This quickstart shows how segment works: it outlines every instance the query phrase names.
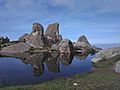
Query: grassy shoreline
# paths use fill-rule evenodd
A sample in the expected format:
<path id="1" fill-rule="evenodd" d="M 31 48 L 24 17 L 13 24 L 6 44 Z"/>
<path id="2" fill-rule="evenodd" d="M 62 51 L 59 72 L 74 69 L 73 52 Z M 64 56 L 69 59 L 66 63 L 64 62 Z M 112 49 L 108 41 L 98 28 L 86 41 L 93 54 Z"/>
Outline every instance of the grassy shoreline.
<path id="1" fill-rule="evenodd" d="M 113 68 L 113 67 L 117 61 L 118 60 L 111 59 L 113 60 L 107 60 L 101 61 L 95 64 L 93 69 L 92 73 L 88 73 L 84 74 L 76 75 L 72 77 L 67 78 L 63 78 L 57 79 L 50 81 L 40 84 L 34 85 L 17 86 L 6 87 L 0 88 L 0 90 L 120 90 L 120 74 L 116 73 Z M 72 84 L 76 83 L 79 85 L 74 85 Z"/>

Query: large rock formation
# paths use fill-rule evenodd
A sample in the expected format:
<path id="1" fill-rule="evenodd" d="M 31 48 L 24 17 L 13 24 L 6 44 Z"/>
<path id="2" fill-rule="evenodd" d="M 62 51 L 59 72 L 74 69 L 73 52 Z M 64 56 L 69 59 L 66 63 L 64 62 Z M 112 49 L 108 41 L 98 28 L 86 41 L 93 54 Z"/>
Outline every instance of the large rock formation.
<path id="1" fill-rule="evenodd" d="M 91 46 L 89 42 L 86 37 L 87 36 L 82 35 L 74 45 L 73 47 L 73 45 L 71 41 L 67 39 L 62 40 L 62 35 L 59 34 L 59 24 L 57 23 L 49 24 L 45 33 L 45 36 L 44 33 L 44 29 L 42 25 L 38 23 L 33 23 L 32 30 L 33 31 L 29 34 L 25 34 L 19 38 L 18 42 L 23 42 L 22 44 L 17 42 L 16 43 L 15 45 L 12 46 L 10 44 L 9 48 L 8 45 L 1 51 L 3 51 L 7 52 L 6 48 L 7 49 L 8 49 L 8 53 L 9 52 L 19 52 L 15 50 L 18 50 L 19 50 L 19 48 L 21 48 L 20 52 L 23 51 L 21 52 L 28 50 L 29 53 L 29 48 L 30 47 L 31 49 L 32 47 L 32 50 L 30 49 L 32 52 L 36 50 L 36 51 L 43 50 L 43 51 L 46 50 L 47 52 L 47 48 L 49 51 L 51 47 L 52 50 L 54 50 L 58 51 L 58 48 L 60 52 L 65 53 L 73 53 L 74 51 L 74 47 L 75 45 L 75 51 L 80 53 L 81 51 L 83 54 L 90 51 L 94 52 L 95 50 L 95 52 L 100 50 L 101 49 L 94 46 Z M 3 42 L 4 39 L 2 38 L 0 38 L 0 43 Z M 27 48 L 23 48 L 24 46 L 25 45 L 29 45 L 29 47 L 26 49 Z M 3 47 L 3 46 L 1 47 L 0 45 L 0 49 L 4 48 Z M 16 47 L 16 49 L 14 49 L 14 46 Z M 9 39 L 5 39 L 9 41 Z M 15 46 L 18 46 L 18 49 L 17 49 L 17 47 Z M 23 43 L 25 44 L 23 45 Z M 11 51 L 12 50 L 14 51 Z"/>
<path id="2" fill-rule="evenodd" d="M 49 41 L 50 40 L 54 45 L 55 42 L 55 44 L 60 42 L 62 39 L 62 37 L 59 33 L 59 24 L 57 23 L 53 23 L 55 24 L 49 24 L 45 33 L 45 35 Z"/>
<path id="3" fill-rule="evenodd" d="M 85 35 L 81 35 L 83 36 L 80 36 L 77 42 L 83 42 L 89 45 L 90 45 L 90 44 Z"/>
<path id="4" fill-rule="evenodd" d="M 78 40 L 75 44 L 75 51 L 78 52 L 83 53 L 83 54 L 87 52 L 92 48 L 86 37 L 87 36 L 82 35 L 81 38 L 80 36 Z"/>
<path id="5" fill-rule="evenodd" d="M 120 47 L 114 47 L 116 48 L 111 48 L 102 50 L 97 53 L 95 58 L 92 59 L 92 62 L 95 63 L 102 60 L 108 60 L 115 59 L 119 59 L 120 57 Z"/>
<path id="6" fill-rule="evenodd" d="M 93 53 L 97 52 L 101 50 L 102 49 L 91 45 L 87 39 L 85 35 L 83 35 L 79 37 L 78 41 L 74 44 L 75 48 L 75 52 L 78 52 L 83 54 L 88 53 Z"/>
<path id="7" fill-rule="evenodd" d="M 59 44 L 58 47 L 59 45 L 59 51 L 62 53 L 73 53 L 74 51 L 74 47 L 71 41 L 67 39 L 63 39 Z"/>
<path id="8" fill-rule="evenodd" d="M 29 44 L 22 42 L 15 44 L 5 47 L 1 50 L 1 52 L 8 53 L 21 53 L 26 51 L 29 50 L 30 46 Z"/>
<path id="9" fill-rule="evenodd" d="M 33 23 L 33 27 L 32 28 L 33 30 L 31 34 L 26 36 L 25 38 L 25 42 L 31 46 L 35 48 L 43 48 L 44 46 L 44 30 L 42 25 L 38 23 Z"/>

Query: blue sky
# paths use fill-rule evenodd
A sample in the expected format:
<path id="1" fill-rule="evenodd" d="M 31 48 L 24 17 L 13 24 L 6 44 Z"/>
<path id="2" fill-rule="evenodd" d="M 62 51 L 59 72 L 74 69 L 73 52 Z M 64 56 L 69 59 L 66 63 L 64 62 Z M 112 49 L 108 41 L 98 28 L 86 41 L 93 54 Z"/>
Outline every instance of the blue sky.
<path id="1" fill-rule="evenodd" d="M 10 39 L 15 40 L 19 37 L 25 33 L 30 33 L 32 30 L 32 23 L 37 22 L 41 23 L 45 28 L 46 29 L 48 24 L 58 22 L 60 23 L 60 32 L 63 36 L 63 38 L 68 38 L 72 40 L 73 41 L 77 41 L 78 37 L 82 35 L 86 35 L 90 42 L 93 43 L 120 43 L 120 0 L 0 0 L 0 36 L 8 36 Z"/>

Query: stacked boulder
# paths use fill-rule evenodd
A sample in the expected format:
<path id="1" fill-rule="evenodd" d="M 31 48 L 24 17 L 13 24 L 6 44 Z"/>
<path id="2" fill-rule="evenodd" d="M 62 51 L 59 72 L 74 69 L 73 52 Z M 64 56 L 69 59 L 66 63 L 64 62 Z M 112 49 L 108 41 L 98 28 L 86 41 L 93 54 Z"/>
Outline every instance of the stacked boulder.
<path id="1" fill-rule="evenodd" d="M 57 23 L 53 23 L 55 24 L 49 24 L 45 33 L 45 36 L 49 42 L 47 43 L 51 43 L 48 45 L 52 46 L 52 44 L 58 44 L 62 39 L 62 37 L 59 33 L 59 24 Z"/>
<path id="2" fill-rule="evenodd" d="M 32 31 L 30 35 L 29 34 L 25 34 L 21 37 L 19 41 L 23 41 L 31 46 L 35 48 L 43 48 L 44 46 L 44 29 L 42 25 L 38 23 L 33 23 Z"/>

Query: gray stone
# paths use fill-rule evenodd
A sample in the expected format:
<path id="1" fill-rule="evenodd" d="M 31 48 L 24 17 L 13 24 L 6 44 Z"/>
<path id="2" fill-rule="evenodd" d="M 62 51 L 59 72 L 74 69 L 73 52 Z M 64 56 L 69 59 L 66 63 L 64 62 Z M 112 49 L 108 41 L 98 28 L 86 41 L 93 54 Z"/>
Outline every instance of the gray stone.
<path id="1" fill-rule="evenodd" d="M 74 47 L 72 43 L 69 39 L 64 39 L 59 43 L 58 47 L 59 45 L 59 51 L 62 53 L 73 53 L 74 51 Z"/>
<path id="2" fill-rule="evenodd" d="M 115 65 L 114 70 L 119 73 L 120 73 L 120 61 L 118 61 Z"/>
<path id="3" fill-rule="evenodd" d="M 26 33 L 22 35 L 18 40 L 18 41 L 23 42 L 25 42 L 25 39 L 29 34 Z"/>
<path id="4" fill-rule="evenodd" d="M 81 35 L 83 36 L 79 37 L 78 41 L 74 44 L 75 48 L 75 52 L 79 52 L 84 54 L 90 51 L 92 48 L 86 37 L 87 36 Z"/>
<path id="5" fill-rule="evenodd" d="M 96 62 L 101 60 L 105 60 L 118 59 L 120 58 L 120 47 L 113 47 L 115 48 L 110 48 L 99 51 L 96 55 L 95 59 L 98 58 L 102 58 L 99 60 L 94 60 L 94 57 L 92 61 L 96 61 Z"/>
<path id="6" fill-rule="evenodd" d="M 61 34 L 60 36 L 59 33 L 59 24 L 57 23 L 53 23 L 55 24 L 49 24 L 45 33 L 45 37 L 46 36 L 48 40 L 52 41 L 54 43 L 60 42 L 62 38 Z"/>
<path id="7" fill-rule="evenodd" d="M 25 42 L 31 46 L 35 48 L 44 48 L 44 30 L 42 25 L 38 23 L 33 23 L 33 25 L 32 29 L 33 29 L 31 34 L 24 37 Z"/>
<path id="8" fill-rule="evenodd" d="M 44 34 L 44 29 L 42 25 L 38 23 L 33 23 L 32 31 L 33 29 L 32 34 L 34 35 L 35 34 L 39 34 L 41 36 L 45 35 Z"/>
<path id="9" fill-rule="evenodd" d="M 81 35 L 83 36 L 80 36 L 77 42 L 83 42 L 89 45 L 90 45 L 90 44 L 85 35 Z"/>
<path id="10" fill-rule="evenodd" d="M 26 51 L 29 50 L 30 46 L 29 44 L 22 42 L 15 44 L 2 48 L 1 52 L 8 53 L 21 53 Z"/>

